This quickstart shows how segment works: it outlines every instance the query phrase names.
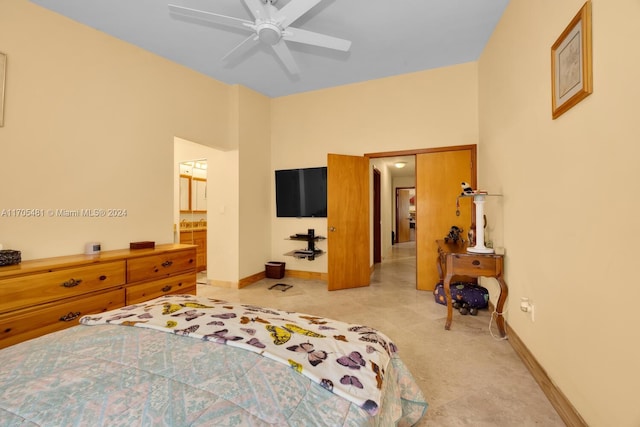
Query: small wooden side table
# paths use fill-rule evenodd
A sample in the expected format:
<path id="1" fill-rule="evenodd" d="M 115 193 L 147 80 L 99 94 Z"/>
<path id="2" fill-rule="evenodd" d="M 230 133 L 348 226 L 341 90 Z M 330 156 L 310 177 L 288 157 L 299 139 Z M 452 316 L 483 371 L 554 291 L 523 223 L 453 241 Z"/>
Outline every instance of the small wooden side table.
<path id="1" fill-rule="evenodd" d="M 443 285 L 447 301 L 447 318 L 444 329 L 449 330 L 451 325 L 453 308 L 452 304 L 450 286 L 453 276 L 462 276 L 474 278 L 483 277 L 493 277 L 497 279 L 501 289 L 495 309 L 497 316 L 496 321 L 501 337 L 506 337 L 504 318 L 502 312 L 508 293 L 508 287 L 503 278 L 503 255 L 493 254 L 480 254 L 467 252 L 467 245 L 463 243 L 447 243 L 443 240 L 437 240 L 439 255 L 437 259 L 437 266 L 440 278 Z"/>

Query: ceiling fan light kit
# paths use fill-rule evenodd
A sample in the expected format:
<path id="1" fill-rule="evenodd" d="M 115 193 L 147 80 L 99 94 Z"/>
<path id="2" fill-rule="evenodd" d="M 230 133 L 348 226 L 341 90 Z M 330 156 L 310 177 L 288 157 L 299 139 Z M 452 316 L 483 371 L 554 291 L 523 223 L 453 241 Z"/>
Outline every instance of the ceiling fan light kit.
<path id="1" fill-rule="evenodd" d="M 171 14 L 246 30 L 253 33 L 223 57 L 223 60 L 229 60 L 239 56 L 259 42 L 269 45 L 291 75 L 297 75 L 300 71 L 285 41 L 289 41 L 342 51 L 349 51 L 351 45 L 350 41 L 289 26 L 323 0 L 292 0 L 280 9 L 274 7 L 278 0 L 242 0 L 249 10 L 253 17 L 253 21 L 185 7 L 173 4 L 168 5 Z"/>
<path id="2" fill-rule="evenodd" d="M 260 40 L 272 46 L 276 44 L 281 40 L 282 36 L 282 30 L 277 26 L 269 22 L 264 22 L 256 25 L 256 31 Z"/>

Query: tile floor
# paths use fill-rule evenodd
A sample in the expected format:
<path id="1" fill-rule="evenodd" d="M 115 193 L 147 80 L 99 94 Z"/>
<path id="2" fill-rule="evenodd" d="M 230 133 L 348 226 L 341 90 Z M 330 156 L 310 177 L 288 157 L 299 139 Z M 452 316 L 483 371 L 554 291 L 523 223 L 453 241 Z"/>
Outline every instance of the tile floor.
<path id="1" fill-rule="evenodd" d="M 362 323 L 380 330 L 392 338 L 399 348 L 401 357 L 413 374 L 429 404 L 428 412 L 417 426 L 455 427 L 460 426 L 489 427 L 538 426 L 551 427 L 565 425 L 508 342 L 500 339 L 494 322 L 489 330 L 490 316 L 488 310 L 480 310 L 478 316 L 463 316 L 455 311 L 451 331 L 444 330 L 446 307 L 435 303 L 432 293 L 415 289 L 415 245 L 410 242 L 393 246 L 391 257 L 376 266 L 369 287 L 329 292 L 325 282 L 287 278 L 262 280 L 240 290 L 198 285 L 198 294 L 202 295 L 333 318 L 352 323 Z M 293 286 L 285 291 L 268 288 L 279 283 Z"/>

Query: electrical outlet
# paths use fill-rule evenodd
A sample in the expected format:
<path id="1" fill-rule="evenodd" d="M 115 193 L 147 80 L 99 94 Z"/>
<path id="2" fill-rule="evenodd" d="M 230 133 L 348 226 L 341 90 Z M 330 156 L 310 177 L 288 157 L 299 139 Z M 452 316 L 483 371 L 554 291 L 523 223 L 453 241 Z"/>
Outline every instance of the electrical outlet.
<path id="1" fill-rule="evenodd" d="M 520 306 L 521 311 L 532 314 L 531 315 L 531 321 L 534 322 L 535 320 L 535 306 L 530 302 L 528 297 L 521 297 L 521 301 Z"/>

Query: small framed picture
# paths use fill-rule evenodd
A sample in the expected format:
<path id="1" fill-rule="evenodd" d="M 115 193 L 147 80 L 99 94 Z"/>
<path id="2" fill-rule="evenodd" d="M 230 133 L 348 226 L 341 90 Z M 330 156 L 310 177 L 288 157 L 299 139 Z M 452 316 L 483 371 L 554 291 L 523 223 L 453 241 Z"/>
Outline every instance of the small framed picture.
<path id="1" fill-rule="evenodd" d="M 7 59 L 6 54 L 0 52 L 0 127 L 4 126 L 4 101 L 5 85 L 6 65 Z"/>
<path id="2" fill-rule="evenodd" d="M 555 119 L 571 108 L 592 93 L 592 50 L 591 27 L 591 1 L 589 0 L 582 7 L 553 45 L 551 49 L 552 89 L 552 118 Z"/>

